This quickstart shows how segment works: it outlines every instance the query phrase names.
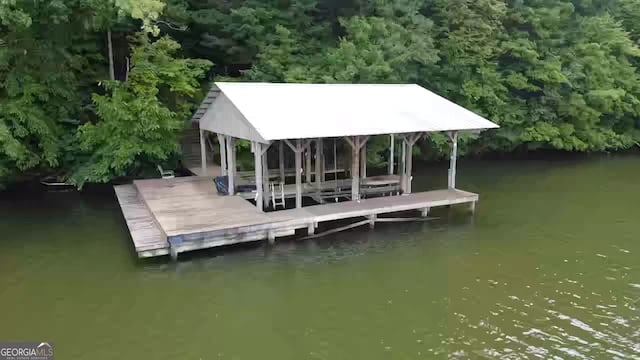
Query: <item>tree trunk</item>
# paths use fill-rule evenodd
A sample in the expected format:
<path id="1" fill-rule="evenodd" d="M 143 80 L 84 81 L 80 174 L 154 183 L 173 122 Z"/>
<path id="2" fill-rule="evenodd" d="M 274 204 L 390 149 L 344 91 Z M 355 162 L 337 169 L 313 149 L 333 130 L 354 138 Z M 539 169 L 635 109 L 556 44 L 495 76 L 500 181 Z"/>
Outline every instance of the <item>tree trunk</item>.
<path id="1" fill-rule="evenodd" d="M 109 72 L 110 80 L 115 80 L 115 74 L 114 67 L 113 54 L 112 37 L 111 30 L 108 30 L 107 33 L 108 53 L 109 68 Z"/>

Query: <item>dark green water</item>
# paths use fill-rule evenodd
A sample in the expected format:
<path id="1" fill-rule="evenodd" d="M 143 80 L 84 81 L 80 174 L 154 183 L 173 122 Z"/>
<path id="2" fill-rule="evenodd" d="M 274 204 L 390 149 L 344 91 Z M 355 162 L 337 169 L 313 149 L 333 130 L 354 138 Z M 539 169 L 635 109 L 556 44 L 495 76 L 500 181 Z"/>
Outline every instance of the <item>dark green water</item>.
<path id="1" fill-rule="evenodd" d="M 379 224 L 375 231 L 360 229 L 313 241 L 282 242 L 271 248 L 259 245 L 187 256 L 178 263 L 135 260 L 126 228 L 112 193 L 44 193 L 33 190 L 0 194 L 0 341 L 54 341 L 58 359 L 346 359 L 489 358 L 640 359 L 640 186 L 640 156 L 588 159 L 584 160 L 460 162 L 458 186 L 482 194 L 475 219 L 458 212 L 438 211 L 441 220 L 426 224 Z M 447 176 L 443 167 L 422 168 L 413 181 L 416 191 L 444 185 Z"/>

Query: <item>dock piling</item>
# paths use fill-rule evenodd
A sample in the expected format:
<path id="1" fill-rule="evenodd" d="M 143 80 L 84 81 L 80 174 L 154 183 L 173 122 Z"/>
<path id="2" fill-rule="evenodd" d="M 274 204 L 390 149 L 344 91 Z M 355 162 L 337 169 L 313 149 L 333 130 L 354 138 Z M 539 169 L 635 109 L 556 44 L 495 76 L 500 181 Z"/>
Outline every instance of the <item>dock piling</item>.
<path id="1" fill-rule="evenodd" d="M 370 229 L 374 229 L 375 227 L 375 223 L 377 219 L 377 215 L 375 214 L 370 214 L 372 215 L 368 215 L 367 218 L 369 221 L 369 225 Z"/>
<path id="2" fill-rule="evenodd" d="M 178 253 L 177 249 L 173 246 L 170 246 L 169 250 L 170 256 L 172 260 L 173 261 L 177 261 L 178 257 Z"/>

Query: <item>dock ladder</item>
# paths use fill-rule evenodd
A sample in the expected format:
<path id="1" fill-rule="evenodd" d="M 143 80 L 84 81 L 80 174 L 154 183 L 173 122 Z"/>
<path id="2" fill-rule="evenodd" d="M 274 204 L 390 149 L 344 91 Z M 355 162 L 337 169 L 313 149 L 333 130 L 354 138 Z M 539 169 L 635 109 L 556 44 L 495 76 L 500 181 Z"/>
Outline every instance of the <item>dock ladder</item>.
<path id="1" fill-rule="evenodd" d="M 285 200 L 284 187 L 284 183 L 280 182 L 277 186 L 279 190 L 278 198 L 276 195 L 276 184 L 272 183 L 270 185 L 272 203 L 274 210 L 277 209 L 278 204 L 284 208 L 286 207 Z"/>

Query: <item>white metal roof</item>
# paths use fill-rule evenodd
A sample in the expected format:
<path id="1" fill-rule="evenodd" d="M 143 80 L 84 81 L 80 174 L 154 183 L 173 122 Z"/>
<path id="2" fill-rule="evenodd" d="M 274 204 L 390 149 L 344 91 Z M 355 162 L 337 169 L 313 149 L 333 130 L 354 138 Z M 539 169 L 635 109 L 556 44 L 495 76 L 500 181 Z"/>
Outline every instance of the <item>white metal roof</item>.
<path id="1" fill-rule="evenodd" d="M 280 83 L 237 83 L 217 82 L 216 85 L 221 91 L 200 119 L 200 128 L 214 132 L 254 141 L 267 142 L 271 140 L 403 133 L 476 130 L 498 128 L 496 124 L 416 84 L 302 84 Z"/>

